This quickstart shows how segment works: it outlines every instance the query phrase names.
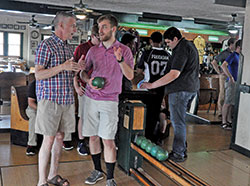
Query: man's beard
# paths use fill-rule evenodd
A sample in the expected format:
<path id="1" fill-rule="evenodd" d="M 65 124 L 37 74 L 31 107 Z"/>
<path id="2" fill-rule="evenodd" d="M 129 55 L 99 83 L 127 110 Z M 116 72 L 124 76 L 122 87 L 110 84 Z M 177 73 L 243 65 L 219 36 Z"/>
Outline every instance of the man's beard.
<path id="1" fill-rule="evenodd" d="M 111 30 L 108 34 L 102 37 L 100 37 L 101 41 L 105 41 L 104 42 L 109 40 L 112 36 L 112 32 Z"/>

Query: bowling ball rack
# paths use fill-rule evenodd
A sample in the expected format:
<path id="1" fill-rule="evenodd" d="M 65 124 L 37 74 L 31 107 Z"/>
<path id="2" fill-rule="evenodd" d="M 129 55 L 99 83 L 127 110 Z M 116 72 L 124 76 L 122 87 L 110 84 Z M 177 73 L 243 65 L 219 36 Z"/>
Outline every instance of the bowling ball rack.
<path id="1" fill-rule="evenodd" d="M 209 186 L 209 184 L 208 184 L 190 172 L 171 160 L 167 160 L 163 162 L 159 161 L 147 153 L 142 149 L 134 143 L 131 143 L 131 148 L 142 156 L 144 161 L 147 161 L 155 167 L 159 169 L 161 172 L 172 180 L 180 185 L 187 186 Z M 147 186 L 159 186 L 161 185 L 148 174 L 140 167 L 136 167 L 138 168 L 130 168 L 130 174 L 135 177 L 138 181 Z"/>
<path id="2" fill-rule="evenodd" d="M 121 103 L 120 109 L 122 110 L 121 115 L 119 119 L 118 130 L 118 135 L 119 137 L 117 141 L 118 147 L 117 161 L 118 165 L 123 171 L 132 176 L 139 182 L 143 185 L 150 186 L 162 186 L 154 178 L 144 171 L 142 167 L 143 161 L 147 161 L 151 165 L 161 172 L 167 177 L 174 181 L 177 185 L 190 186 L 208 186 L 210 185 L 188 171 L 178 164 L 170 160 L 162 161 L 158 161 L 157 159 L 147 152 L 146 153 L 147 148 L 144 150 L 136 144 L 136 139 L 140 136 L 144 136 L 145 132 L 146 109 L 146 105 L 136 100 L 126 100 Z M 145 96 L 145 93 L 142 94 L 133 92 L 133 94 L 136 94 L 138 97 Z M 131 97 L 135 97 L 133 96 L 130 94 Z"/>

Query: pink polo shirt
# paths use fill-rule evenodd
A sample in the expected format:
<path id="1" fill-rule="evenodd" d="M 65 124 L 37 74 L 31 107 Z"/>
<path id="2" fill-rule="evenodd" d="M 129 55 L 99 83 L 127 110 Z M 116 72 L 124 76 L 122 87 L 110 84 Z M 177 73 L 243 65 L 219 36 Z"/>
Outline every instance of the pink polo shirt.
<path id="1" fill-rule="evenodd" d="M 118 96 L 121 92 L 122 88 L 122 80 L 123 74 L 119 64 L 116 59 L 114 54 L 113 47 L 120 47 L 122 50 L 122 56 L 124 57 L 124 61 L 133 69 L 134 67 L 133 56 L 131 50 L 126 46 L 117 41 L 115 41 L 111 47 L 106 49 L 101 42 L 100 45 L 91 47 L 87 54 L 85 59 L 86 65 L 86 72 L 93 67 L 93 71 L 90 77 L 95 77 L 97 76 L 105 78 L 105 87 L 100 90 L 93 90 L 88 84 L 87 87 L 86 96 L 90 97 L 90 98 L 95 100 L 114 101 L 118 101 Z"/>

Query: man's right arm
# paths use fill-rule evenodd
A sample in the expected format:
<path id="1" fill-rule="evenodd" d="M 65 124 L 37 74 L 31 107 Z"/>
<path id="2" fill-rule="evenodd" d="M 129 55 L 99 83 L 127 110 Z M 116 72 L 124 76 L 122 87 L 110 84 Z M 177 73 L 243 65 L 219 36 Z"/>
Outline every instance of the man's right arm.
<path id="1" fill-rule="evenodd" d="M 235 81 L 231 73 L 229 72 L 228 67 L 228 62 L 226 61 L 224 61 L 221 67 L 222 67 L 223 70 L 226 75 L 230 80 L 233 84 Z"/>
<path id="2" fill-rule="evenodd" d="M 48 69 L 44 69 L 46 68 L 42 65 L 35 65 L 35 76 L 37 80 L 40 80 L 49 78 L 54 76 L 61 72 L 61 71 L 66 70 L 78 72 L 80 70 L 79 65 L 75 62 L 73 61 L 73 57 L 62 64 Z"/>
<path id="3" fill-rule="evenodd" d="M 222 73 L 220 72 L 218 64 L 216 59 L 214 59 L 211 63 L 213 67 L 217 73 L 218 74 Z"/>

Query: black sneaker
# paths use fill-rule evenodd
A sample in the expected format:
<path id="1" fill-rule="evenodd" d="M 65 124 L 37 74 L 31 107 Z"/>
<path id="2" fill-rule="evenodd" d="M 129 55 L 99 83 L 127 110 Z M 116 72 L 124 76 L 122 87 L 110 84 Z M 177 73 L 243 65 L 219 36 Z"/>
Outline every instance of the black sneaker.
<path id="1" fill-rule="evenodd" d="M 89 153 L 88 149 L 85 143 L 86 142 L 79 142 L 77 146 L 77 151 L 79 155 L 84 156 L 88 155 Z"/>
<path id="2" fill-rule="evenodd" d="M 187 150 L 185 150 L 184 153 L 184 159 L 187 159 L 188 155 L 187 157 Z"/>
<path id="3" fill-rule="evenodd" d="M 232 130 L 232 124 L 228 123 L 224 128 L 226 130 Z"/>
<path id="4" fill-rule="evenodd" d="M 186 152 L 183 158 L 182 156 L 181 156 L 177 154 L 172 151 L 171 153 L 170 151 L 169 158 L 169 159 L 173 161 L 178 163 L 179 162 L 184 162 L 187 158 Z"/>
<path id="5" fill-rule="evenodd" d="M 101 172 L 97 170 L 95 170 L 91 172 L 91 174 L 85 181 L 86 184 L 94 184 L 98 181 L 104 178 L 104 174 Z"/>
<path id="6" fill-rule="evenodd" d="M 226 130 L 232 130 L 232 124 L 230 123 L 223 123 L 225 124 L 221 124 L 221 128 L 225 129 Z"/>
<path id="7" fill-rule="evenodd" d="M 36 146 L 28 146 L 26 150 L 26 155 L 28 156 L 32 156 L 36 154 L 35 151 Z"/>
<path id="8" fill-rule="evenodd" d="M 64 141 L 63 144 L 62 148 L 67 151 L 72 150 L 74 148 L 70 141 Z"/>

